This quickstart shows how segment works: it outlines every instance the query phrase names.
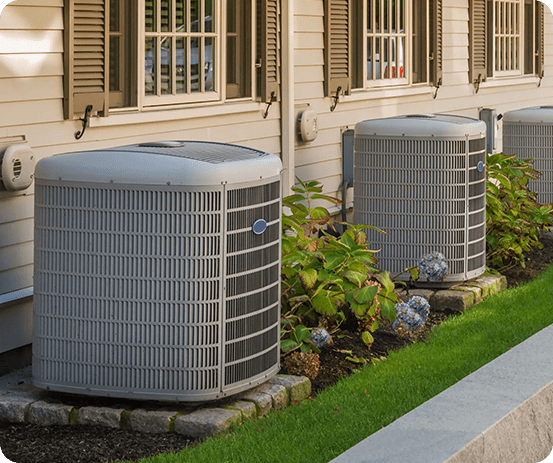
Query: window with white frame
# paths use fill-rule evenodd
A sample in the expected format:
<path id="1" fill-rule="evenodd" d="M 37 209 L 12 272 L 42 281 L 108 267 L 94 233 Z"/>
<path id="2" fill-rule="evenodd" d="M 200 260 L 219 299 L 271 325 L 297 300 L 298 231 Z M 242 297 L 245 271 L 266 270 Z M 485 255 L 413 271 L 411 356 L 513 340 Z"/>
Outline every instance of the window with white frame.
<path id="1" fill-rule="evenodd" d="M 493 46 L 494 68 L 494 75 L 498 76 L 513 75 L 521 74 L 521 46 L 522 42 L 521 29 L 522 13 L 521 0 L 495 0 L 493 6 L 491 22 L 494 25 L 493 30 Z"/>
<path id="2" fill-rule="evenodd" d="M 202 100 L 219 98 L 220 89 L 217 80 L 220 69 L 219 49 L 220 45 L 220 16 L 219 7 L 214 0 L 147 0 L 145 6 L 145 68 L 144 91 L 146 96 L 164 97 L 169 96 L 174 101 L 178 101 L 181 96 L 183 101 L 192 100 L 198 94 Z"/>
<path id="3" fill-rule="evenodd" d="M 441 53 L 442 11 L 442 0 L 352 0 L 352 84 L 353 88 L 367 89 L 390 86 L 418 84 L 441 85 L 442 65 Z"/>
<path id="4" fill-rule="evenodd" d="M 278 0 L 249 0 L 242 2 L 231 0 L 144 0 L 142 5 L 132 0 L 65 0 L 65 86 L 64 107 L 66 118 L 79 118 L 90 105 L 93 113 L 108 116 L 110 108 L 140 107 L 201 102 L 224 101 L 237 98 L 250 99 L 256 97 L 263 102 L 280 98 L 278 87 L 280 80 L 278 40 L 280 15 Z"/>
<path id="5" fill-rule="evenodd" d="M 520 76 L 533 76 L 542 77 L 544 69 L 544 4 L 536 0 L 470 0 L 470 80 L 477 85 L 481 82 L 491 78 L 508 78 Z"/>

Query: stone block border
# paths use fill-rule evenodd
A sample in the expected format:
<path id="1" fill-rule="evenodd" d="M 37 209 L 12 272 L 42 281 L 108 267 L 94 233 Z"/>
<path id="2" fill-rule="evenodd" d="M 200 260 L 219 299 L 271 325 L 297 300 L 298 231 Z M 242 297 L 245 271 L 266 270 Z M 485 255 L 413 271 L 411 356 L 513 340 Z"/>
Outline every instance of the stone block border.
<path id="1" fill-rule="evenodd" d="M 311 383 L 308 378 L 288 375 L 278 375 L 252 390 L 222 400 L 210 402 L 202 405 L 158 402 L 142 402 L 119 400 L 115 406 L 96 406 L 91 404 L 102 402 L 99 398 L 79 397 L 79 402 L 88 402 L 85 406 L 77 406 L 73 396 L 68 394 L 52 393 L 31 386 L 31 371 L 30 366 L 23 376 L 19 373 L 18 384 L 11 387 L 0 384 L 0 421 L 11 423 L 32 423 L 44 426 L 55 425 L 93 425 L 152 433 L 176 432 L 190 438 L 204 438 L 227 431 L 234 424 L 264 415 L 272 409 L 281 409 L 308 399 L 311 393 Z"/>

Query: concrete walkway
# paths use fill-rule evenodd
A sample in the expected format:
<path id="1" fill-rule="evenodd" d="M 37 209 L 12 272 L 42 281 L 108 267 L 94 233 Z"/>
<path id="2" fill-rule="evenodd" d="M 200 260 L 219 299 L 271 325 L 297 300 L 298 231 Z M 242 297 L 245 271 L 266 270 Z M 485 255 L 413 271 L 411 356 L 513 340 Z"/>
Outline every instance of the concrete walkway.
<path id="1" fill-rule="evenodd" d="M 543 461 L 551 452 L 553 447 L 553 326 L 549 326 L 443 392 L 361 442 L 332 461 L 332 463 L 534 463 Z"/>

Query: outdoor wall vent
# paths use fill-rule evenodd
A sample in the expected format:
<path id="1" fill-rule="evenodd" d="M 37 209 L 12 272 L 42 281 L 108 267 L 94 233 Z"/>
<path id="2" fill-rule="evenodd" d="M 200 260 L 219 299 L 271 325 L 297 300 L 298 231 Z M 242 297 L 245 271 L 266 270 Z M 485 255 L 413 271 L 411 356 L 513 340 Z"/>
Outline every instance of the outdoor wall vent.
<path id="1" fill-rule="evenodd" d="M 447 285 L 477 277 L 485 271 L 486 169 L 486 126 L 484 122 L 464 117 L 434 114 L 421 117 L 406 116 L 360 122 L 355 126 L 354 157 L 354 223 L 374 226 L 389 234 L 384 234 L 371 229 L 366 230 L 371 248 L 381 250 L 377 255 L 380 267 L 395 276 L 418 264 L 420 258 L 435 251 L 441 252 L 445 257 L 450 272 L 441 284 Z M 398 278 L 405 281 L 410 274 L 403 274 Z"/>
<path id="2" fill-rule="evenodd" d="M 505 112 L 503 120 L 503 153 L 508 154 L 515 154 L 520 159 L 534 158 L 534 168 L 543 174 L 536 180 L 530 180 L 528 185 L 531 190 L 538 193 L 538 203 L 547 204 L 553 203 L 553 106 L 540 106 Z"/>
<path id="3" fill-rule="evenodd" d="M 271 378 L 279 369 L 280 302 L 281 160 L 276 156 L 244 147 L 213 143 L 188 141 L 147 144 L 53 156 L 39 161 L 36 171 L 34 340 L 33 344 L 33 383 L 40 388 L 80 394 L 154 400 L 199 401 L 215 399 L 246 390 Z"/>

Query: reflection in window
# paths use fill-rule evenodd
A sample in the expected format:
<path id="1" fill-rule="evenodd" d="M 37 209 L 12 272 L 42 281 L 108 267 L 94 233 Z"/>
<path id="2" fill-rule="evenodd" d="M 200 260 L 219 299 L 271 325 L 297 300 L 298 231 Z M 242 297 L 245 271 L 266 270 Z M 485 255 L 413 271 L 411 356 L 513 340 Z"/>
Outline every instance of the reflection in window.
<path id="1" fill-rule="evenodd" d="M 217 13 L 214 0 L 146 0 L 145 9 L 146 30 L 145 45 L 145 95 L 152 96 L 202 93 L 215 91 L 214 76 L 216 71 L 213 59 L 216 55 L 217 34 L 215 30 L 215 17 Z"/>

